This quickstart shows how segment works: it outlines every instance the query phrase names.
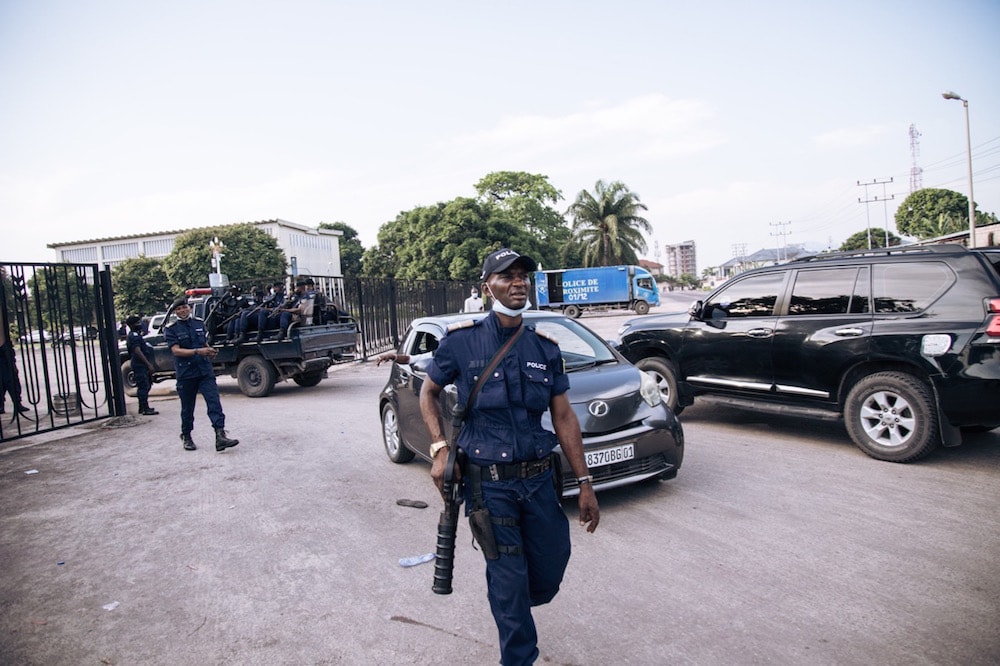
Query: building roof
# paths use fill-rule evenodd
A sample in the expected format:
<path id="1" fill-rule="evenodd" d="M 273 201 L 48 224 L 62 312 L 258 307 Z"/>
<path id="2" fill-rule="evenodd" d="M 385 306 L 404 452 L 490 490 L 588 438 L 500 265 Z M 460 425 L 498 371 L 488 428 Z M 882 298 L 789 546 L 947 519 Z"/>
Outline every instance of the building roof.
<path id="1" fill-rule="evenodd" d="M 61 247 L 88 244 L 161 236 L 177 235 L 197 229 L 232 226 L 244 224 L 251 224 L 257 226 L 269 224 L 276 224 L 280 226 L 291 227 L 302 231 L 313 232 L 329 235 L 343 236 L 343 231 L 332 229 L 318 229 L 280 219 L 267 220 L 211 225 L 174 230 L 141 233 L 118 236 L 73 241 L 50 243 L 46 245 L 49 249 L 57 249 Z"/>

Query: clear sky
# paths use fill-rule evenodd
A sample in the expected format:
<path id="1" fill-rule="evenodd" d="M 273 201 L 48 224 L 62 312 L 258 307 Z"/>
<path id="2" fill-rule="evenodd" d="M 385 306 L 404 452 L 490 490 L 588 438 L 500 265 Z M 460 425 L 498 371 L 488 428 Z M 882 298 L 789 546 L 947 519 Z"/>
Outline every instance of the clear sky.
<path id="1" fill-rule="evenodd" d="M 0 261 L 53 261 L 49 243 L 276 218 L 309 225 L 342 220 L 357 229 L 365 248 L 375 243 L 379 227 L 411 208 L 475 194 L 474 184 L 490 171 L 515 170 L 545 175 L 563 193 L 562 210 L 599 179 L 623 182 L 645 202 L 654 231 L 645 257 L 656 259 L 654 246 L 695 240 L 700 269 L 730 259 L 737 243 L 752 251 L 786 242 L 835 247 L 870 222 L 881 229 L 910 189 L 910 125 L 918 128 L 922 185 L 968 192 L 963 104 L 940 97 L 949 88 L 970 100 L 975 193 L 981 211 L 1000 213 L 1000 4 L 997 0 L 785 2 L 568 1 L 213 1 L 0 0 Z M 895 200 L 865 205 L 858 200 L 883 196 L 883 186 L 859 187 L 857 183 L 892 179 L 884 191 Z"/>

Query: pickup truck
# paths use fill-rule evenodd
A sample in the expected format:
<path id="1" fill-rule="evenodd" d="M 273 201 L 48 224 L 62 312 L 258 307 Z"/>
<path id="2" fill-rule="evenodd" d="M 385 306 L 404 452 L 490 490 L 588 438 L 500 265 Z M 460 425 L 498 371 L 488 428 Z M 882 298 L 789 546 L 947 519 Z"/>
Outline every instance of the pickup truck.
<path id="1" fill-rule="evenodd" d="M 340 317 L 336 323 L 292 327 L 290 336 L 282 340 L 265 340 L 260 343 L 250 341 L 237 345 L 216 342 L 212 345 L 218 352 L 213 362 L 217 376 L 226 374 L 237 379 L 241 392 L 249 397 L 264 397 L 270 394 L 276 382 L 290 379 L 302 387 L 316 386 L 327 374 L 327 367 L 353 355 L 357 342 L 358 328 L 356 322 L 348 317 Z M 174 319 L 169 310 L 157 328 L 151 328 L 145 339 L 154 349 L 152 383 L 175 378 L 173 355 L 166 345 L 163 326 Z M 119 358 L 126 394 L 135 397 L 137 390 L 129 356 L 123 341 L 119 348 Z M 193 316 L 203 319 L 211 305 L 211 298 L 189 298 Z"/>

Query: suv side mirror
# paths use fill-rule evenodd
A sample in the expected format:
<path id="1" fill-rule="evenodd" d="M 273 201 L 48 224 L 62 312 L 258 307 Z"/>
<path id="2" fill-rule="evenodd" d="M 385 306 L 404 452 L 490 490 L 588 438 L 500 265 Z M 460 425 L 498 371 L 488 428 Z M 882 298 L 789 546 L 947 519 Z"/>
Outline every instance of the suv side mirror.
<path id="1" fill-rule="evenodd" d="M 703 319 L 702 315 L 703 301 L 697 300 L 692 303 L 688 311 L 689 315 L 693 318 L 699 320 Z"/>

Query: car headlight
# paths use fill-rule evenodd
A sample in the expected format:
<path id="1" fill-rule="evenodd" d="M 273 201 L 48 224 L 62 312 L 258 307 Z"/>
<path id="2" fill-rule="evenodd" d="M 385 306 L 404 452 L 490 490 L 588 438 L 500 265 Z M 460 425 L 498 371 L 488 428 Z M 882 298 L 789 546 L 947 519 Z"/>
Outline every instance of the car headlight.
<path id="1" fill-rule="evenodd" d="M 650 375 L 643 371 L 640 371 L 640 394 L 642 398 L 649 406 L 654 407 L 658 405 L 662 402 L 662 396 L 656 381 Z"/>

